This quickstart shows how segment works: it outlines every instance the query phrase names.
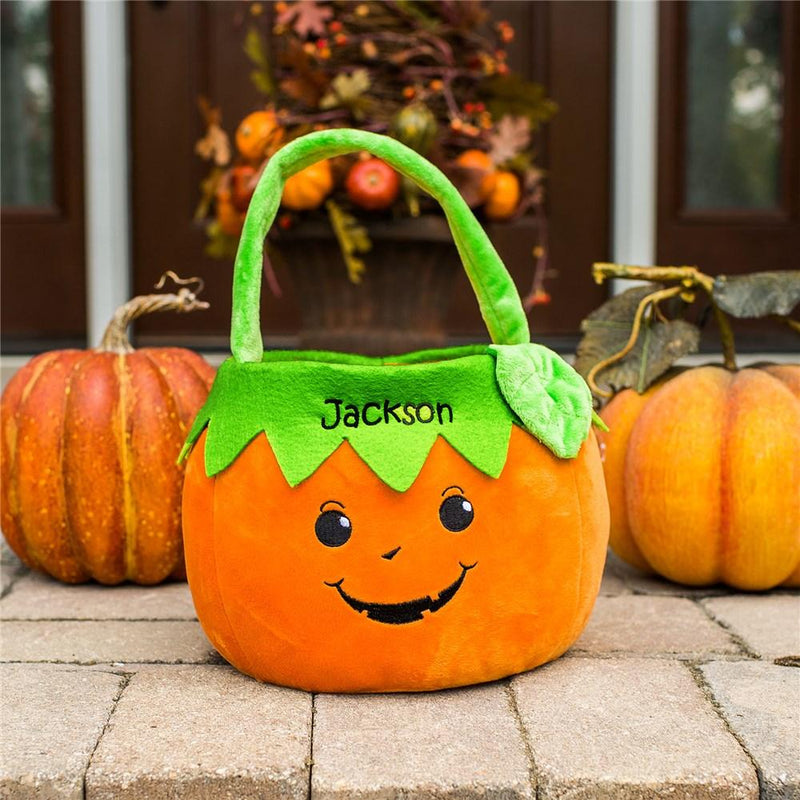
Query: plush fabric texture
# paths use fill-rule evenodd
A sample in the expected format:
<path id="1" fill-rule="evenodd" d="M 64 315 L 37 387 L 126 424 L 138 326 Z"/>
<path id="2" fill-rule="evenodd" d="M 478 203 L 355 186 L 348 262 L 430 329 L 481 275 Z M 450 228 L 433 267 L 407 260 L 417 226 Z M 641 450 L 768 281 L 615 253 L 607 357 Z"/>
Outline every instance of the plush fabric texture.
<path id="1" fill-rule="evenodd" d="M 352 129 L 336 129 L 308 134 L 293 141 L 280 150 L 270 159 L 253 195 L 239 244 L 234 271 L 231 347 L 234 358 L 239 361 L 260 362 L 263 351 L 259 314 L 264 239 L 278 211 L 285 180 L 309 165 L 327 158 L 364 150 L 382 159 L 413 181 L 441 204 L 449 223 L 465 269 L 474 289 L 492 341 L 499 344 L 527 343 L 530 339 L 528 324 L 515 285 L 486 234 L 459 193 L 441 171 L 413 150 L 389 137 Z"/>
<path id="2" fill-rule="evenodd" d="M 258 364 L 228 360 L 220 367 L 212 392 L 190 432 L 184 454 L 208 425 L 205 459 L 206 475 L 213 476 L 226 469 L 253 438 L 265 432 L 287 482 L 293 487 L 310 476 L 345 440 L 382 481 L 396 491 L 406 491 L 416 479 L 437 437 L 441 436 L 474 467 L 492 477 L 498 478 L 505 464 L 511 425 L 520 423 L 559 457 L 573 458 L 588 435 L 591 422 L 591 399 L 585 383 L 558 355 L 541 346 L 528 344 L 502 347 L 470 347 L 417 353 L 381 359 L 321 352 L 269 351 Z"/>
<path id="3" fill-rule="evenodd" d="M 494 479 L 472 466 L 443 437 L 436 440 L 415 482 L 406 492 L 396 492 L 378 478 L 346 442 L 306 480 L 292 488 L 286 481 L 267 437 L 256 436 L 229 468 L 213 477 L 206 476 L 203 455 L 209 433 L 203 433 L 188 460 L 184 496 L 184 526 L 188 578 L 200 622 L 212 643 L 237 668 L 257 679 L 314 691 L 347 692 L 432 690 L 498 679 L 556 658 L 576 640 L 589 617 L 603 572 L 608 533 L 608 511 L 598 447 L 592 433 L 575 459 L 559 459 L 517 425 L 513 425 L 503 474 Z M 317 519 L 329 509 L 347 516 L 349 535 L 341 546 L 327 546 L 317 537 Z M 444 500 L 459 495 L 471 505 L 473 521 L 457 533 L 444 527 L 440 512 Z"/>
<path id="4" fill-rule="evenodd" d="M 233 356 L 220 367 L 213 389 L 187 440 L 183 511 L 187 573 L 198 617 L 211 642 L 236 668 L 259 679 L 312 691 L 360 692 L 432 690 L 498 679 L 556 658 L 574 642 L 585 625 L 599 588 L 608 540 L 608 510 L 598 447 L 591 431 L 592 404 L 584 381 L 553 352 L 530 343 L 527 321 L 512 280 L 469 208 L 444 175 L 413 151 L 388 138 L 357 130 L 318 131 L 294 141 L 271 158 L 253 197 L 236 259 L 231 344 Z M 284 179 L 317 160 L 366 149 L 403 173 L 442 204 L 494 345 L 423 352 L 377 359 L 322 352 L 263 352 L 258 318 L 263 240 L 278 210 Z"/>
<path id="5" fill-rule="evenodd" d="M 544 443 L 559 457 L 570 458 L 575 456 L 588 435 L 592 420 L 592 397 L 588 386 L 569 364 L 546 348 L 535 344 L 528 343 L 516 345 L 492 345 L 489 349 L 497 359 L 496 376 L 501 392 L 511 408 L 531 433 Z"/>

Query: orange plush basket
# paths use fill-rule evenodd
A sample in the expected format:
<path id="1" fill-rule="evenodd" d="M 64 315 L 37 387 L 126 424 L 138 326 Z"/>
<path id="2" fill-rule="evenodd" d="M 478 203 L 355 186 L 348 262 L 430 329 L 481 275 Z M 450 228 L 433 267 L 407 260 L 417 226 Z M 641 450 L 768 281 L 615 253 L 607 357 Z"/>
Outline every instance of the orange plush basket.
<path id="1" fill-rule="evenodd" d="M 231 358 L 224 363 L 189 437 L 183 515 L 188 578 L 199 618 L 212 643 L 236 668 L 259 679 L 314 691 L 348 692 L 429 690 L 497 679 L 555 659 L 574 642 L 587 621 L 599 587 L 608 536 L 608 508 L 597 446 L 592 431 L 591 395 L 582 379 L 556 354 L 532 343 L 516 289 L 493 247 L 457 191 L 437 169 L 411 150 L 385 136 L 350 130 L 317 132 L 292 142 L 271 158 L 252 200 L 235 265 Z M 258 318 L 263 240 L 277 212 L 285 179 L 320 159 L 360 150 L 370 151 L 413 180 L 442 204 L 494 344 L 375 358 L 321 352 L 263 352 Z"/>

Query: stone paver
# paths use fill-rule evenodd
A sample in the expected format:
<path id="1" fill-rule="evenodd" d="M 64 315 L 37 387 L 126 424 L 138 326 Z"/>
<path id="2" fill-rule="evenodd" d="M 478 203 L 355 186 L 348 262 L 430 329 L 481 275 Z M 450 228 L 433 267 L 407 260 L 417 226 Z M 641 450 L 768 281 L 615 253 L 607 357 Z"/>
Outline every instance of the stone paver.
<path id="1" fill-rule="evenodd" d="M 238 800 L 281 798 L 307 798 L 311 735 L 312 697 L 304 693 L 258 683 L 228 667 L 196 666 L 153 668 L 133 676 L 121 698 L 107 730 L 94 755 L 86 779 L 86 800 L 141 800 L 227 798 Z"/>
<path id="2" fill-rule="evenodd" d="M 741 595 L 717 598 L 704 601 L 704 605 L 713 617 L 728 627 L 744 641 L 750 649 L 765 658 L 796 656 L 800 657 L 800 595 L 776 594 L 774 595 Z"/>
<path id="3" fill-rule="evenodd" d="M 399 797 L 428 798 L 527 798 L 532 796 L 528 758 L 505 684 L 494 685 L 425 695 L 318 696 L 315 701 L 312 789 L 315 800 L 378 799 Z"/>
<path id="4" fill-rule="evenodd" d="M 645 573 L 619 559 L 610 552 L 609 558 L 616 563 L 618 572 L 630 591 L 639 594 L 662 596 L 675 596 L 695 598 L 722 595 L 726 594 L 730 591 L 722 585 L 695 587 L 674 583 L 658 575 Z"/>
<path id="5" fill-rule="evenodd" d="M 626 573 L 624 565 L 609 549 L 600 589 L 600 595 L 607 596 L 614 596 L 622 594 L 630 594 L 630 590 L 627 585 L 625 578 Z"/>
<path id="6" fill-rule="evenodd" d="M 6 621 L 2 622 L 0 644 L 0 662 L 29 662 L 104 663 L 127 662 L 200 663 L 217 656 L 205 637 L 198 622 L 187 621 Z"/>
<path id="7" fill-rule="evenodd" d="M 800 797 L 800 669 L 755 662 L 715 662 L 702 667 L 703 674 L 730 727 L 740 739 L 760 768 L 763 800 L 783 800 Z"/>
<path id="8" fill-rule="evenodd" d="M 0 710 L 0 797 L 37 800 L 64 798 L 79 800 L 83 797 L 83 777 L 90 758 L 110 713 L 124 678 L 113 674 L 47 665 L 1 665 L 0 680 L 2 684 L 2 703 Z"/>
<path id="9" fill-rule="evenodd" d="M 715 798 L 756 800 L 758 794 L 757 776 L 748 757 L 714 711 L 685 665 L 668 660 L 632 659 L 564 659 L 512 680 L 512 686 L 533 754 L 538 782 L 538 796 L 544 800 L 551 798 L 601 798 L 631 800 L 659 797 L 698 799 Z"/>
<path id="10" fill-rule="evenodd" d="M 74 586 L 63 584 L 41 574 L 29 572 L 14 586 L 14 591 L 0 601 L 0 618 L 33 620 L 48 619 L 81 619 L 90 620 L 123 619 L 133 620 L 164 619 L 192 620 L 196 618 L 189 589 L 187 583 L 170 583 L 158 586 L 146 586 L 125 585 L 110 587 L 92 583 Z"/>
<path id="11" fill-rule="evenodd" d="M 5 541 L 0 538 L 0 597 L 5 596 L 19 578 L 28 571 L 8 546 Z"/>
<path id="12" fill-rule="evenodd" d="M 0 660 L 25 663 L 0 665 L 1 723 L 6 735 L 0 766 L 0 798 L 66 797 L 103 799 L 296 797 L 329 800 L 384 798 L 561 798 L 757 798 L 756 763 L 765 799 L 800 797 L 800 719 L 800 671 L 754 659 L 789 659 L 800 655 L 800 594 L 783 591 L 764 595 L 736 595 L 723 588 L 693 590 L 642 577 L 610 555 L 593 618 L 569 657 L 511 681 L 473 688 L 423 695 L 317 696 L 313 734 L 311 695 L 259 684 L 223 665 L 197 624 L 186 584 L 138 587 L 67 586 L 27 571 L 5 547 L 0 560 L 12 577 L 0 602 Z M 130 679 L 93 757 L 89 758 L 121 688 Z"/>
<path id="13" fill-rule="evenodd" d="M 723 629 L 708 618 L 701 608 L 688 598 L 624 595 L 616 597 L 599 597 L 587 627 L 570 652 L 574 654 L 587 654 L 596 655 L 622 653 L 645 655 L 678 655 L 688 657 L 709 654 L 739 654 L 740 649 Z"/>

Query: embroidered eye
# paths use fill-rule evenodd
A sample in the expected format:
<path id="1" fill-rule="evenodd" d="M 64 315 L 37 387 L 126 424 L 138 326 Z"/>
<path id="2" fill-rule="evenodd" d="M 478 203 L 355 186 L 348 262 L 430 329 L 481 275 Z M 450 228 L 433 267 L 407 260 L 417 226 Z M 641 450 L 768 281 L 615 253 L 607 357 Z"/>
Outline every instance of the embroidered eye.
<path id="1" fill-rule="evenodd" d="M 338 547 L 344 545 L 350 538 L 352 531 L 352 525 L 350 519 L 340 511 L 331 509 L 321 513 L 317 519 L 315 525 L 315 532 L 319 541 L 326 546 L 331 547 Z"/>
<path id="2" fill-rule="evenodd" d="M 467 528 L 472 522 L 474 518 L 474 510 L 471 502 L 461 495 L 452 495 L 444 500 L 441 505 L 439 511 L 439 517 L 442 524 L 446 529 L 455 532 L 459 532 Z"/>

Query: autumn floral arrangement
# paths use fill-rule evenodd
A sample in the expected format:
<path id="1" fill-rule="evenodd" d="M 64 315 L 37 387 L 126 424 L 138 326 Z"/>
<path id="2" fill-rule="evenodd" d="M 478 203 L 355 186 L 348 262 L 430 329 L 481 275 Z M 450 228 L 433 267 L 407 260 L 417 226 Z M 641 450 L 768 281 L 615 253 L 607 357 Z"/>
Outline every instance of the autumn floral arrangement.
<path id="1" fill-rule="evenodd" d="M 402 0 L 366 2 L 301 0 L 250 5 L 244 49 L 253 66 L 250 77 L 265 101 L 238 123 L 232 145 L 218 110 L 204 99 L 200 101 L 207 129 L 195 151 L 210 164 L 196 217 L 207 222 L 208 253 L 227 259 L 235 250 L 252 192 L 269 158 L 286 143 L 311 131 L 334 127 L 354 127 L 391 135 L 435 163 L 449 176 L 472 207 L 487 220 L 511 220 L 527 213 L 539 216 L 538 244 L 534 251 L 537 278 L 528 301 L 533 304 L 546 296 L 542 285 L 546 264 L 546 227 L 542 170 L 535 163 L 533 135 L 557 110 L 541 85 L 526 81 L 508 69 L 506 47 L 516 34 L 508 22 L 490 20 L 488 4 L 470 0 Z M 365 266 L 361 256 L 371 248 L 368 220 L 438 213 L 436 205 L 384 162 L 364 154 L 327 160 L 308 167 L 287 181 L 276 236 L 309 216 L 326 215 L 338 240 L 351 281 L 358 283 Z"/>

